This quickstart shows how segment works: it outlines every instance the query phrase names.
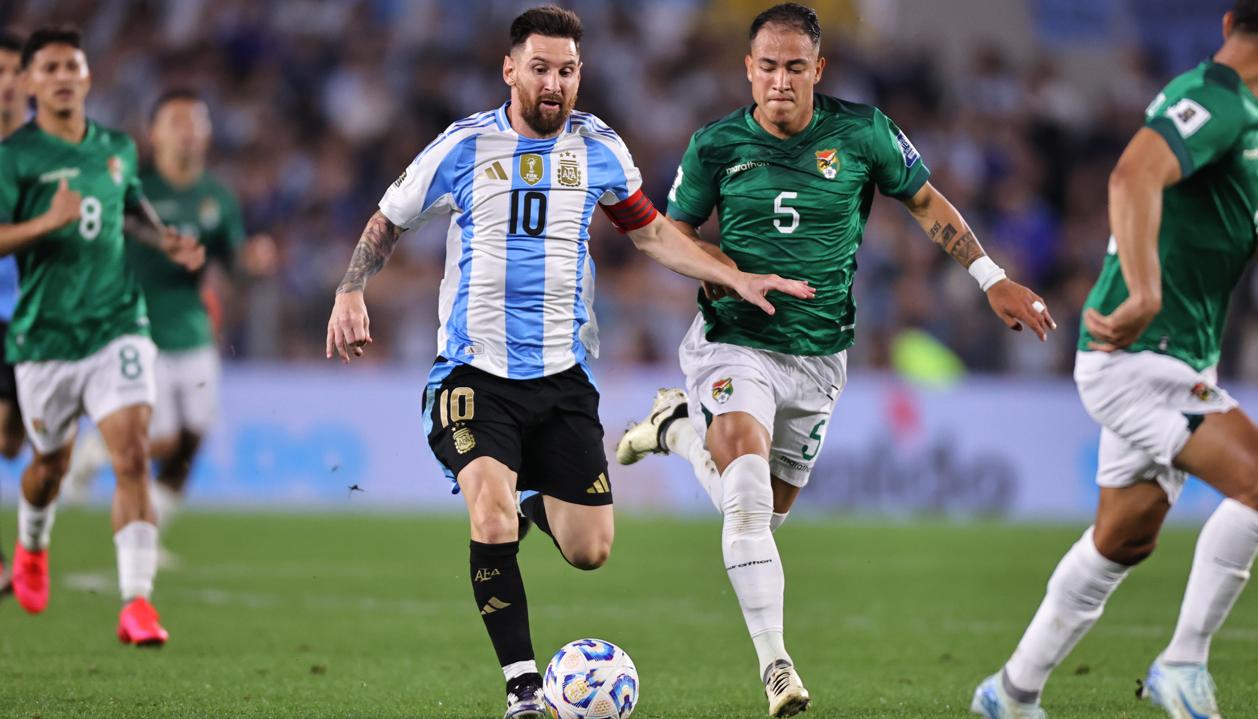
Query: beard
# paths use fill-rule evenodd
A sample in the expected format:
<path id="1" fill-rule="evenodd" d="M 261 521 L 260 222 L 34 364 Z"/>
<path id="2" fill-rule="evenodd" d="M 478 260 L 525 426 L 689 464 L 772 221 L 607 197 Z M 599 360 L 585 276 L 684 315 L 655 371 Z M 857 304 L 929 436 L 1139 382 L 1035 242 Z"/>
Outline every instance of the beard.
<path id="1" fill-rule="evenodd" d="M 559 131 L 565 124 L 575 104 L 576 96 L 572 96 L 566 103 L 560 95 L 540 95 L 530 101 L 522 100 L 521 115 L 527 125 L 536 133 L 543 136 L 551 135 Z M 542 101 L 552 101 L 559 104 L 559 109 L 554 111 L 544 110 L 542 106 Z"/>

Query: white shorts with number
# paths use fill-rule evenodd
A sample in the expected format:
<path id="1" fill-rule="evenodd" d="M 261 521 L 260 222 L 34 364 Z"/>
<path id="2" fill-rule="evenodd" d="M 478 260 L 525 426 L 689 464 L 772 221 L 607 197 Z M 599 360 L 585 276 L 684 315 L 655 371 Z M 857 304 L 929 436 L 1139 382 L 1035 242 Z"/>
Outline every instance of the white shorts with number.
<path id="1" fill-rule="evenodd" d="M 1110 352 L 1077 352 L 1074 376 L 1085 409 L 1102 426 L 1096 482 L 1103 487 L 1125 487 L 1140 481 L 1157 481 L 1173 504 L 1182 491 L 1188 474 L 1172 466 L 1173 459 L 1183 448 L 1202 417 L 1207 414 L 1224 413 L 1238 407 L 1237 402 L 1217 384 L 1217 375 L 1213 368 L 1200 373 L 1179 359 L 1153 352 Z"/>
<path id="2" fill-rule="evenodd" d="M 797 487 L 806 486 L 815 459 L 820 452 L 834 404 L 846 384 L 846 352 L 825 356 L 798 356 L 706 340 L 704 336 L 704 320 L 699 314 L 688 332 L 679 351 L 681 369 L 685 375 L 690 418 L 700 436 L 704 437 L 711 418 L 728 412 L 747 412 L 768 431 L 771 441 L 770 464 L 772 475 Z"/>
<path id="3" fill-rule="evenodd" d="M 93 354 L 83 359 L 70 361 L 51 360 L 18 363 L 15 370 L 19 403 L 28 435 L 35 450 L 43 455 L 68 445 L 74 437 L 79 416 L 84 412 L 96 423 L 116 411 L 137 404 L 153 404 L 155 396 L 154 368 L 157 351 L 149 337 L 125 335 L 115 339 Z"/>
<path id="4" fill-rule="evenodd" d="M 156 372 L 157 394 L 150 426 L 150 436 L 156 440 L 174 436 L 183 429 L 203 436 L 210 430 L 217 416 L 220 360 L 216 347 L 206 346 L 183 351 L 158 351 Z"/>

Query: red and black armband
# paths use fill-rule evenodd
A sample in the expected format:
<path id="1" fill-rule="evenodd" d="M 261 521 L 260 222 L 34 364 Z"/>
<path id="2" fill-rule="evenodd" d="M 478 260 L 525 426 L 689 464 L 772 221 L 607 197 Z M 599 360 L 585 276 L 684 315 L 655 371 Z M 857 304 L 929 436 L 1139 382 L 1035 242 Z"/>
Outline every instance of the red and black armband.
<path id="1" fill-rule="evenodd" d="M 651 223 L 659 213 L 649 198 L 639 189 L 623 201 L 611 206 L 599 205 L 616 229 L 622 234 L 645 226 Z"/>

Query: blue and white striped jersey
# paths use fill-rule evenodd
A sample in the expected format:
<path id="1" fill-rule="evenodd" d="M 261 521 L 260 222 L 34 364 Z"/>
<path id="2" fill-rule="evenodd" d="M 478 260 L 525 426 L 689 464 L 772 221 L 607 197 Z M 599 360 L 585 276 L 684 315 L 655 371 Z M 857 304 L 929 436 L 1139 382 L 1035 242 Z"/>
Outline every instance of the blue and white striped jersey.
<path id="1" fill-rule="evenodd" d="M 553 139 L 537 140 L 520 136 L 510 127 L 507 105 L 457 121 L 422 151 L 385 193 L 378 208 L 394 225 L 409 229 L 435 217 L 450 215 L 445 272 L 440 289 L 438 351 L 446 358 L 509 379 L 531 379 L 560 373 L 596 353 L 597 339 L 592 306 L 594 268 L 588 253 L 589 227 L 596 203 L 615 206 L 639 192 L 642 178 L 621 138 L 599 119 L 587 113 L 573 112 L 563 132 Z"/>

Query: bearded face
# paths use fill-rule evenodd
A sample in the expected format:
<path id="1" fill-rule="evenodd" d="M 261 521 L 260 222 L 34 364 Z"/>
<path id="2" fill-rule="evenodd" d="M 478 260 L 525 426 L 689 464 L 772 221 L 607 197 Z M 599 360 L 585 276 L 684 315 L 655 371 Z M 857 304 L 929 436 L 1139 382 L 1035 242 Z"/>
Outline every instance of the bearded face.
<path id="1" fill-rule="evenodd" d="M 576 44 L 572 39 L 551 37 L 534 34 L 512 50 L 504 60 L 504 79 L 512 88 L 512 102 L 530 132 L 540 137 L 549 137 L 559 132 L 564 126 L 576 103 L 580 79 L 580 62 Z"/>

